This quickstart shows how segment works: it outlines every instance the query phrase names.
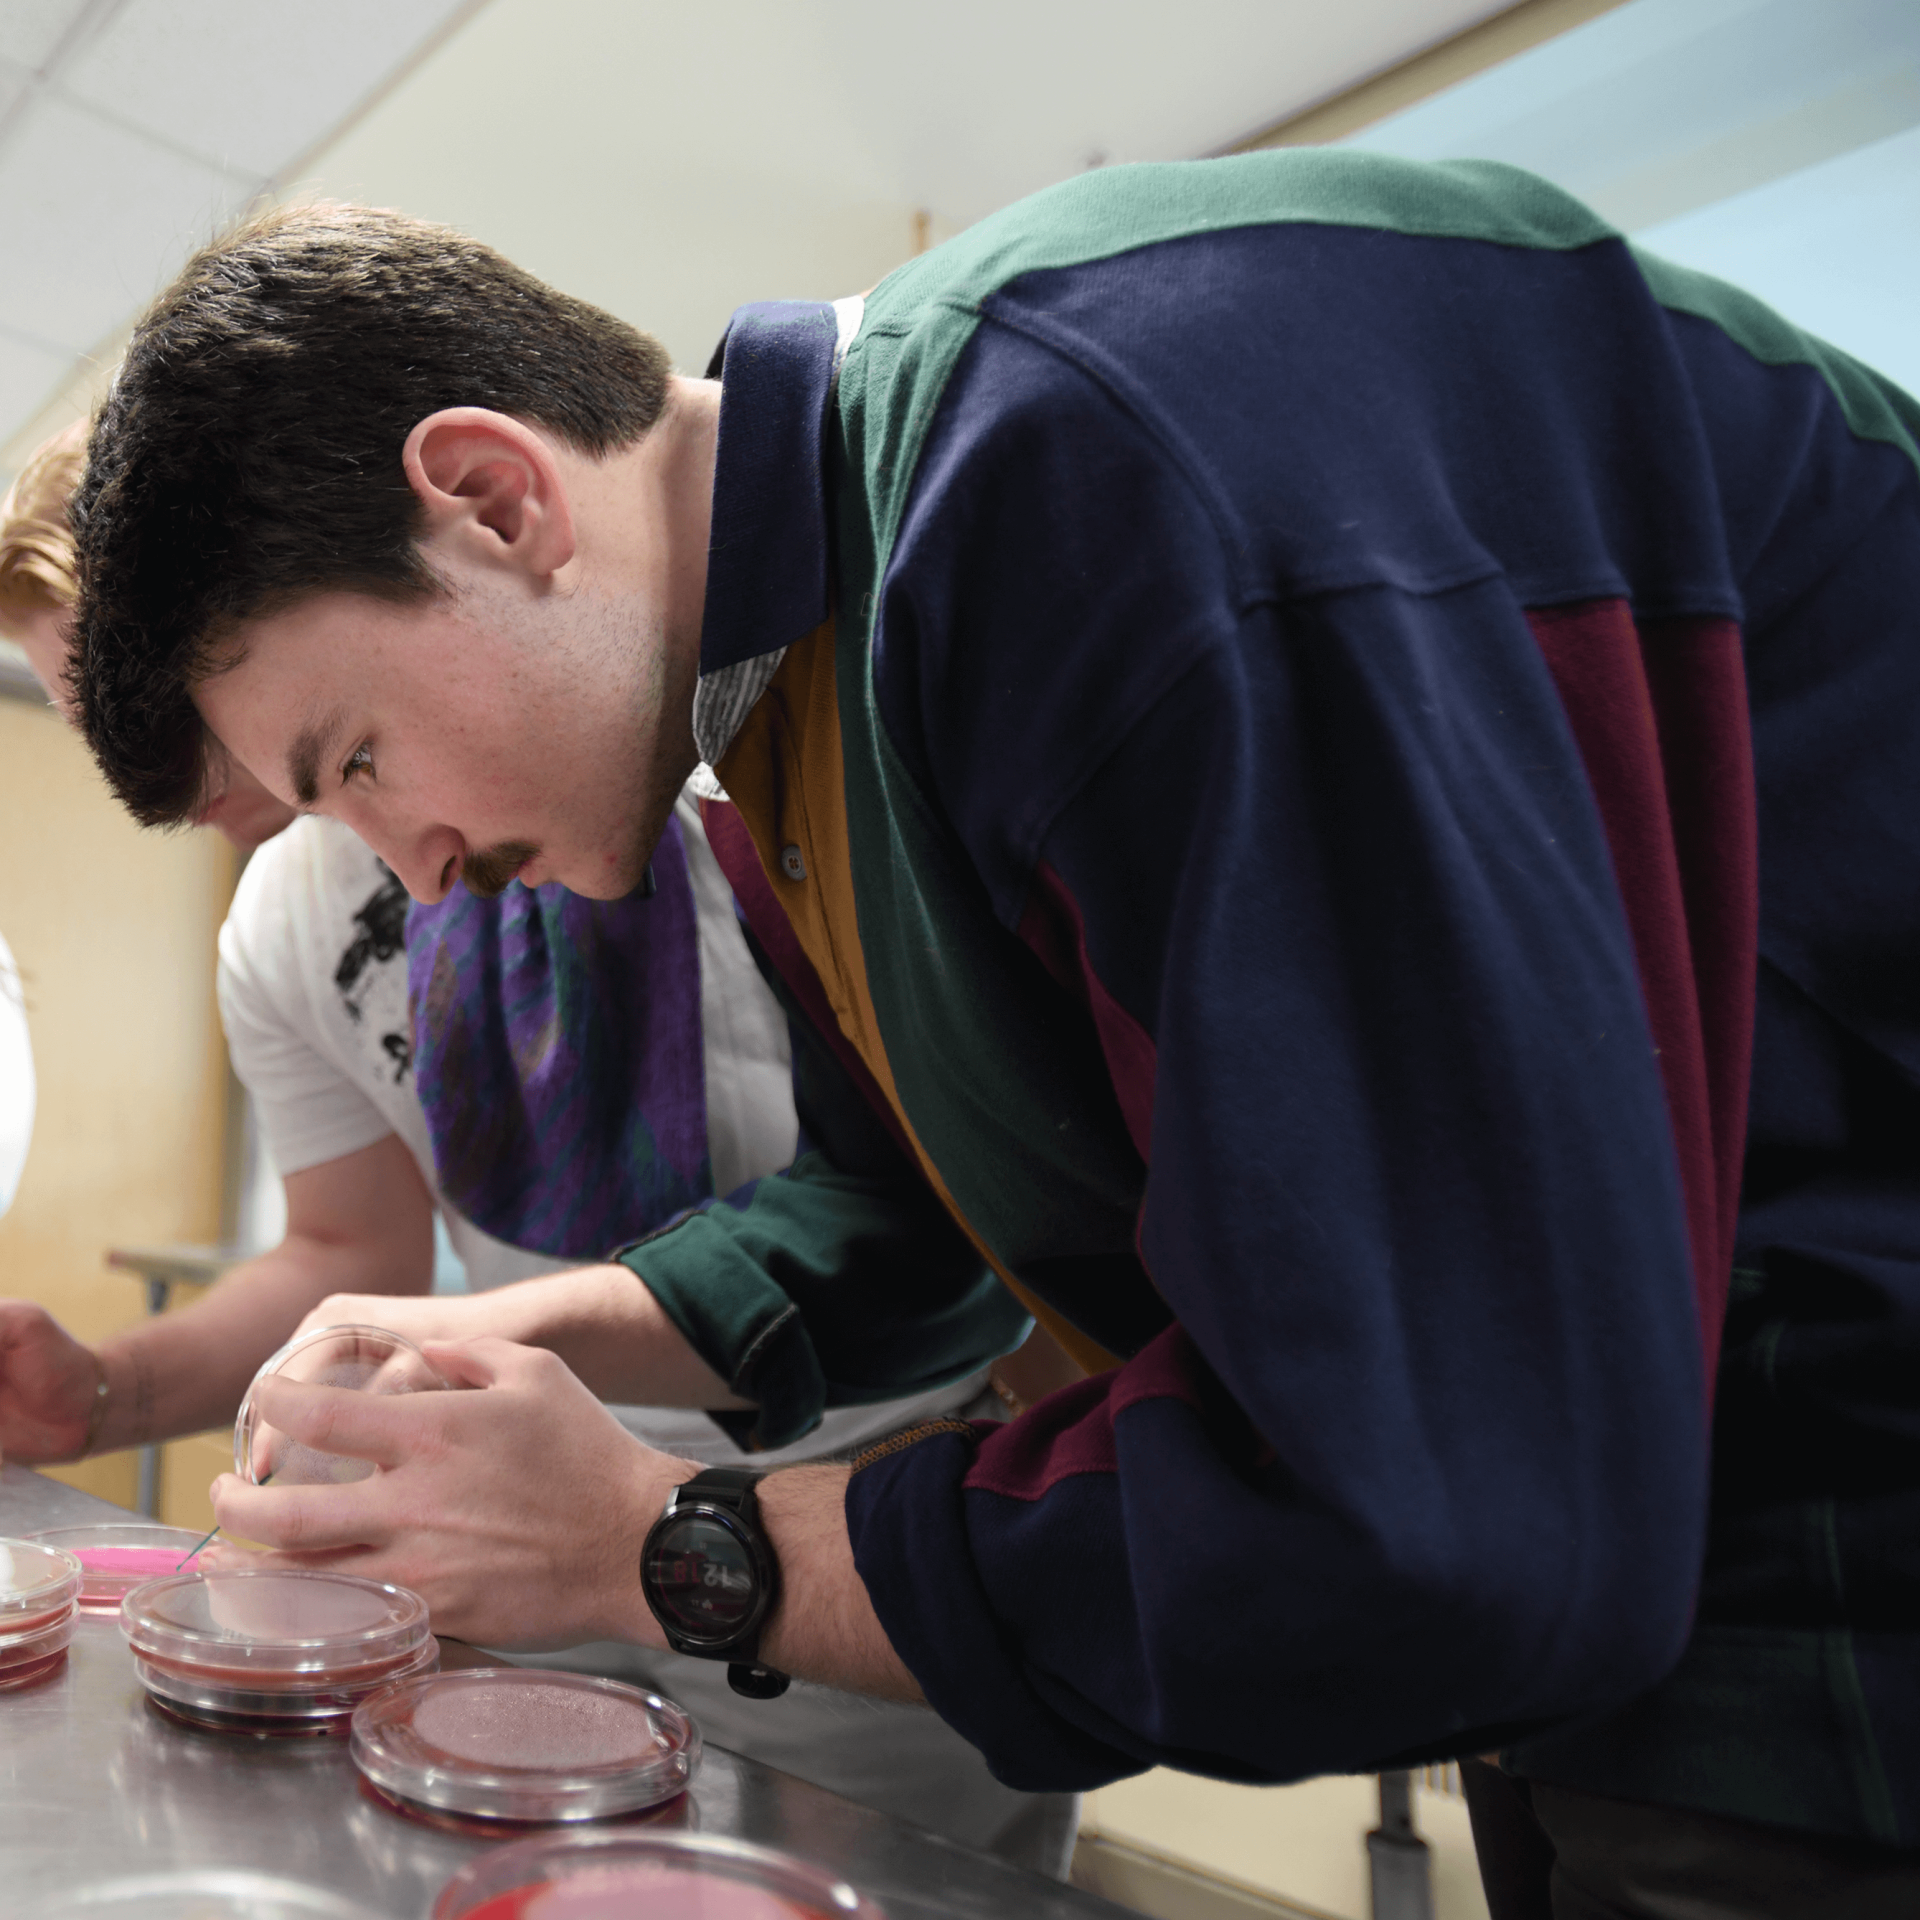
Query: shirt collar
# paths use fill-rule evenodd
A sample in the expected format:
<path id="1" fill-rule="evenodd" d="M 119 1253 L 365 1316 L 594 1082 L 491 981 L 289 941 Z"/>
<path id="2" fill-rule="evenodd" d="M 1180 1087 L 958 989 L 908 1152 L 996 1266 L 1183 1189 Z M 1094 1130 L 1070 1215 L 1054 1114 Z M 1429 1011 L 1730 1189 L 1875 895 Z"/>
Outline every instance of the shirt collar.
<path id="1" fill-rule="evenodd" d="M 722 384 L 700 670 L 703 676 L 788 646 L 827 618 L 829 598 L 828 536 L 823 442 L 846 317 L 831 303 L 787 301 L 751 304 L 735 312 L 716 356 Z"/>

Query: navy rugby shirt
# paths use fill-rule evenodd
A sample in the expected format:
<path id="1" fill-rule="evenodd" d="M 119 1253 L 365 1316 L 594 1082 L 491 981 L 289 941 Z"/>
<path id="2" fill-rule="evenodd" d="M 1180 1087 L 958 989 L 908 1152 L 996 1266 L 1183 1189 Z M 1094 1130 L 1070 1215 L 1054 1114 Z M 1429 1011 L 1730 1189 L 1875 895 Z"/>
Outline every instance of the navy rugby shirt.
<path id="1" fill-rule="evenodd" d="M 721 776 L 762 796 L 730 869 L 767 948 L 971 1237 L 1013 1286 L 1119 1363 L 999 1431 L 951 1425 L 863 1467 L 846 1506 L 858 1564 L 887 1631 L 935 1705 L 1019 1785 L 1082 1786 L 1155 1762 L 1268 1781 L 1518 1742 L 1516 1765 L 1600 1790 L 1920 1843 L 1920 965 L 1920 516 L 1911 401 L 1730 290 L 1639 257 L 1584 209 L 1511 170 L 1295 153 L 1104 173 L 1015 206 L 881 284 L 831 395 L 829 309 L 746 309 L 728 340 L 705 664 L 791 648 Z"/>

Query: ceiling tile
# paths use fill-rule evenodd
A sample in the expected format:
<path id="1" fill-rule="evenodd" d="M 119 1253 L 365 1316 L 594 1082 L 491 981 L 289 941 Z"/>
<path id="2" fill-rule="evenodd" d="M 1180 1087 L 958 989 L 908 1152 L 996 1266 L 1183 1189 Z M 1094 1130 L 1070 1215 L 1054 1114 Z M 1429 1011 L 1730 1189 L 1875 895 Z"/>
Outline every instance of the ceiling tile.
<path id="1" fill-rule="evenodd" d="M 31 78 L 28 71 L 0 58 L 0 122 L 25 90 Z"/>
<path id="2" fill-rule="evenodd" d="M 4 209 L 6 272 L 0 276 L 0 325 L 77 352 L 95 345 L 151 297 L 187 254 L 248 198 L 256 185 L 157 146 L 58 99 L 43 95 L 28 108 L 24 122 L 0 159 L 0 209 Z"/>
<path id="3" fill-rule="evenodd" d="M 71 360 L 37 345 L 22 342 L 0 332 L 0 444 L 13 436 L 57 391 L 71 371 Z"/>
<path id="4" fill-rule="evenodd" d="M 304 0 L 131 0 L 61 74 L 62 91 L 240 172 L 267 177 L 293 161 L 340 121 L 461 4 L 458 0 Z"/>
<path id="5" fill-rule="evenodd" d="M 85 9 L 86 0 L 5 0 L 0 6 L 0 54 L 31 70 L 38 70 L 53 52 L 67 29 Z"/>

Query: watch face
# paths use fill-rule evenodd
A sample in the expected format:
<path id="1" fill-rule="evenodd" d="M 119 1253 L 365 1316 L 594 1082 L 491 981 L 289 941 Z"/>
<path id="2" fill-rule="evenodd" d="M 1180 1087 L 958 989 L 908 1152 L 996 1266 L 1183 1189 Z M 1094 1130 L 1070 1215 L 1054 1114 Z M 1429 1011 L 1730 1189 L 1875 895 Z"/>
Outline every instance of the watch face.
<path id="1" fill-rule="evenodd" d="M 665 1623 L 690 1636 L 716 1643 L 726 1643 L 750 1624 L 762 1598 L 761 1584 L 747 1543 L 722 1517 L 696 1511 L 670 1517 L 658 1524 L 647 1542 L 644 1568 L 647 1596 Z"/>

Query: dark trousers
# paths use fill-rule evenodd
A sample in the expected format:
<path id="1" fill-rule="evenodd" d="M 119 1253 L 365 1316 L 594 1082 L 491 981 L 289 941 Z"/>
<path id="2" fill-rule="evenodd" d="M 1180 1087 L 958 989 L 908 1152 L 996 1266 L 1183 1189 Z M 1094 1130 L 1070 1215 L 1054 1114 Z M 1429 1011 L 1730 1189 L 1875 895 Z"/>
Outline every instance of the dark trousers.
<path id="1" fill-rule="evenodd" d="M 1462 1760 L 1461 1769 L 1491 1920 L 1920 1920 L 1920 1852 L 1766 1826 L 1680 1808 L 1619 1801 L 1517 1778 L 1479 1760 Z"/>

